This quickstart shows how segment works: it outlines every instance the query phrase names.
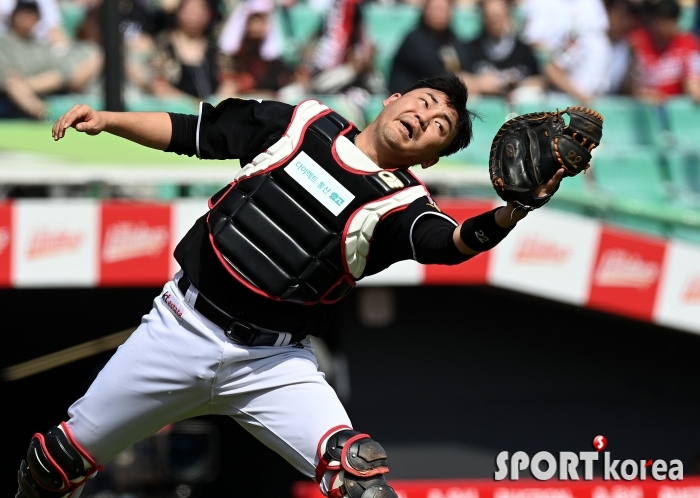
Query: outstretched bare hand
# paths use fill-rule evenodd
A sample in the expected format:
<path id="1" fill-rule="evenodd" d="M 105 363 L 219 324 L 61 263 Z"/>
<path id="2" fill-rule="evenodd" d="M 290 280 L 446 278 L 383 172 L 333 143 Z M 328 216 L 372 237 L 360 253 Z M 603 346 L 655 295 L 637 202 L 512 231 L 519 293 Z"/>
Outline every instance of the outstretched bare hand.
<path id="1" fill-rule="evenodd" d="M 75 105 L 66 113 L 57 119 L 52 128 L 52 136 L 55 141 L 59 140 L 65 136 L 65 132 L 67 128 L 72 127 L 78 131 L 83 132 L 89 135 L 97 135 L 105 129 L 106 125 L 106 121 L 101 112 L 97 111 L 86 105 Z"/>
<path id="2" fill-rule="evenodd" d="M 541 198 L 554 191 L 558 185 L 560 183 L 565 172 L 565 168 L 560 168 L 550 180 L 546 183 L 537 187 L 534 191 L 536 198 Z"/>

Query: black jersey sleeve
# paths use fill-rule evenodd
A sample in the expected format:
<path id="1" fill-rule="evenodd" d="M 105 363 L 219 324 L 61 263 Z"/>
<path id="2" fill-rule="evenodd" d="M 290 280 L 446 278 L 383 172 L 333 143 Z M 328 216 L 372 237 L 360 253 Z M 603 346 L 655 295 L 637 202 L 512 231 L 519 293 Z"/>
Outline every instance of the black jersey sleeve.
<path id="1" fill-rule="evenodd" d="M 274 101 L 247 100 L 231 98 L 223 101 L 216 106 L 205 103 L 201 104 L 196 130 L 196 155 L 202 159 L 240 159 L 242 163 L 247 163 L 254 155 L 279 139 L 291 120 L 293 109 L 291 105 Z"/>
<path id="2" fill-rule="evenodd" d="M 391 214 L 379 222 L 375 230 L 365 272 L 365 277 L 377 273 L 399 261 L 411 259 L 423 264 L 439 264 L 452 265 L 461 263 L 473 257 L 459 252 L 453 240 L 453 234 L 458 223 L 453 219 L 439 210 L 432 200 L 426 196 L 418 199 L 412 203 L 404 210 Z"/>

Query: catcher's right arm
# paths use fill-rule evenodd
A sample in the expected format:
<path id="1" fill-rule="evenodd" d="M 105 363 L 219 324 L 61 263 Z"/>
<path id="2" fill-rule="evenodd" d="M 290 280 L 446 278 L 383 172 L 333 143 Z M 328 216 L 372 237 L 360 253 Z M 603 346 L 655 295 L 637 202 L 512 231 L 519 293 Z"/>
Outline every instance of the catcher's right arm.
<path id="1" fill-rule="evenodd" d="M 599 113 L 586 107 L 574 106 L 563 111 L 531 113 L 515 117 L 507 122 L 500 128 L 493 141 L 489 162 L 489 169 L 492 183 L 498 194 L 504 201 L 511 202 L 519 209 L 530 211 L 540 207 L 548 201 L 556 190 L 552 191 L 541 197 L 536 197 L 535 190 L 550 180 L 560 168 L 565 168 L 565 176 L 574 176 L 588 168 L 592 150 L 599 145 L 602 135 L 603 116 Z M 568 126 L 564 121 L 563 114 L 568 114 L 570 118 Z"/>

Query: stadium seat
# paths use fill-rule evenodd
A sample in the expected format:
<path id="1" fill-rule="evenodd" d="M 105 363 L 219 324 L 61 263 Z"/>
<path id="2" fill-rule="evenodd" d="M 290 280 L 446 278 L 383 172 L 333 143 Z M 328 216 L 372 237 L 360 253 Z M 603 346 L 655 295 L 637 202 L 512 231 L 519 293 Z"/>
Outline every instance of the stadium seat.
<path id="1" fill-rule="evenodd" d="M 296 41 L 300 43 L 306 42 L 311 38 L 318 33 L 322 26 L 324 17 L 322 12 L 318 11 L 308 4 L 300 3 L 296 3 L 292 8 L 288 9 L 289 15 L 291 34 Z"/>
<path id="2" fill-rule="evenodd" d="M 674 225 L 672 229 L 671 236 L 674 238 L 697 244 L 700 244 L 700 228 L 694 228 Z"/>
<path id="3" fill-rule="evenodd" d="M 60 10 L 63 27 L 69 37 L 74 38 L 78 28 L 85 18 L 87 10 L 85 6 L 76 2 L 59 2 Z"/>
<path id="4" fill-rule="evenodd" d="M 695 2 L 692 2 L 692 4 L 688 4 L 690 2 L 684 2 L 688 5 L 682 5 L 681 16 L 679 22 L 681 29 L 685 31 L 692 31 L 695 20 L 696 14 L 696 9 Z"/>
<path id="5" fill-rule="evenodd" d="M 280 9 L 275 10 L 274 21 L 280 28 L 285 37 L 285 41 L 283 49 L 283 55 L 286 62 L 292 65 L 296 65 L 300 61 L 305 45 L 315 36 L 320 33 L 324 18 L 323 13 L 304 3 L 297 3 L 286 11 L 287 15 Z"/>
<path id="6" fill-rule="evenodd" d="M 486 167 L 493 138 L 498 130 L 505 120 L 507 109 L 505 101 L 503 99 L 495 97 L 482 97 L 478 99 L 470 100 L 468 107 L 480 115 L 482 119 L 476 118 L 473 121 L 473 142 L 464 150 L 460 151 L 453 156 L 451 156 L 454 161 L 460 161 L 466 164 L 472 164 Z"/>
<path id="7" fill-rule="evenodd" d="M 565 95 L 556 95 L 545 99 L 530 100 L 519 102 L 515 105 L 515 112 L 520 115 L 521 114 L 536 112 L 560 110 L 572 105 L 576 105 L 575 100 Z"/>
<path id="8" fill-rule="evenodd" d="M 591 106 L 602 114 L 604 118 L 603 135 L 603 143 L 604 147 L 618 146 L 623 149 L 630 145 L 659 146 L 661 133 L 660 120 L 654 109 L 646 104 L 626 97 L 607 97 L 596 100 Z"/>
<path id="9" fill-rule="evenodd" d="M 371 123 L 379 114 L 383 108 L 383 100 L 387 97 L 383 95 L 371 95 L 369 101 L 365 107 L 364 111 L 365 121 L 367 123 Z"/>
<path id="10" fill-rule="evenodd" d="M 614 198 L 617 204 L 623 207 L 626 213 L 612 213 L 605 216 L 606 221 L 618 225 L 660 236 L 668 236 L 670 229 L 670 224 L 637 216 L 634 212 L 642 206 L 657 206 L 661 209 L 668 205 L 664 182 L 659 164 L 659 155 L 655 148 L 640 148 L 627 151 L 618 151 L 607 149 L 598 151 L 594 160 L 592 169 L 597 185 L 597 194 L 601 196 L 601 202 L 607 197 Z"/>
<path id="11" fill-rule="evenodd" d="M 409 5 L 401 5 L 385 6 L 370 2 L 363 7 L 366 28 L 375 44 L 377 49 L 375 67 L 388 78 L 392 62 L 395 54 L 404 38 L 417 24 L 420 14 L 418 9 Z"/>
<path id="12" fill-rule="evenodd" d="M 574 195 L 584 195 L 591 189 L 590 182 L 591 184 L 590 173 L 584 172 L 575 176 L 564 178 L 561 183 L 557 194 Z"/>
<path id="13" fill-rule="evenodd" d="M 689 99 L 685 98 L 675 98 L 668 101 L 666 108 L 668 123 L 670 130 L 681 145 L 698 147 L 698 136 L 700 136 L 700 107 Z"/>
<path id="14" fill-rule="evenodd" d="M 104 105 L 102 97 L 91 95 L 68 94 L 70 95 L 49 96 L 45 99 L 48 109 L 48 120 L 54 120 L 69 110 L 76 104 L 86 104 L 97 110 L 104 110 Z"/>
<path id="15" fill-rule="evenodd" d="M 659 146 L 660 128 L 660 122 L 653 109 L 642 103 L 626 97 L 605 97 L 597 100 L 590 106 L 604 115 L 603 138 L 602 144 L 606 147 L 616 147 L 625 148 L 630 145 L 653 146 Z M 571 97 L 563 96 L 542 101 L 523 102 L 516 107 L 519 114 L 548 110 L 563 109 L 577 104 Z"/>
<path id="16" fill-rule="evenodd" d="M 685 152 L 675 151 L 667 154 L 668 171 L 674 191 L 674 203 L 683 205 L 700 206 L 700 152 L 695 150 L 689 150 Z"/>
<path id="17" fill-rule="evenodd" d="M 648 203 L 663 203 L 667 201 L 663 178 L 659 164 L 660 159 L 655 149 L 640 148 L 623 151 L 604 149 L 597 151 L 594 158 L 592 171 L 594 175 L 598 189 L 610 195 L 639 200 Z"/>
<path id="18" fill-rule="evenodd" d="M 465 41 L 469 41 L 475 38 L 479 33 L 481 29 L 481 20 L 478 8 L 473 7 L 469 8 L 456 8 L 453 13 L 451 26 L 457 37 Z"/>
<path id="19" fill-rule="evenodd" d="M 170 112 L 190 114 L 198 114 L 199 100 L 194 98 L 183 97 L 169 98 L 164 98 L 145 96 L 135 100 L 128 100 L 125 105 L 127 111 L 155 111 Z"/>

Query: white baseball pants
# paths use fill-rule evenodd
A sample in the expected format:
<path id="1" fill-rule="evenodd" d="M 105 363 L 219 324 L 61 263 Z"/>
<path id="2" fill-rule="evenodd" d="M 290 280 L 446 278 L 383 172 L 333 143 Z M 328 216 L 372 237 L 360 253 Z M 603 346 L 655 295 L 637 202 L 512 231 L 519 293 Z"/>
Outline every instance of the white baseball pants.
<path id="1" fill-rule="evenodd" d="M 313 478 L 318 459 L 316 454 L 318 442 L 331 428 L 351 425 L 344 408 L 318 368 L 310 340 L 304 339 L 303 348 L 293 346 L 273 347 L 248 347 L 236 345 L 226 337 L 223 331 L 185 303 L 174 280 L 165 285 L 163 293 L 155 299 L 153 308 L 130 338 L 121 346 L 99 374 L 85 395 L 70 407 L 68 425 L 77 441 L 101 466 L 127 447 L 173 422 L 205 414 L 229 415 L 261 441 L 279 454 L 305 475 Z M 326 492 L 328 475 L 320 487 Z"/>

